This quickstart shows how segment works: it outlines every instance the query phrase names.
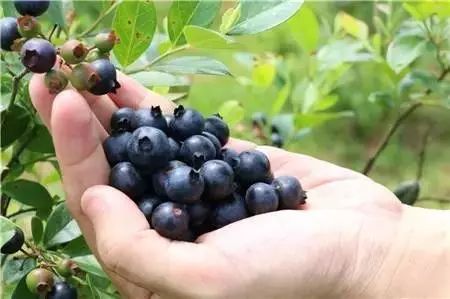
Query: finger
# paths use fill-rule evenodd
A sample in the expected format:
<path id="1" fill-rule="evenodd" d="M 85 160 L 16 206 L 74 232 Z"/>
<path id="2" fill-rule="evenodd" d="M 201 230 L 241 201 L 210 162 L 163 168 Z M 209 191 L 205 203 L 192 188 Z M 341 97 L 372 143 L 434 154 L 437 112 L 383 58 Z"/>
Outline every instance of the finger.
<path id="1" fill-rule="evenodd" d="M 111 116 L 118 108 L 114 102 L 106 95 L 98 96 L 94 95 L 86 91 L 81 93 L 86 100 L 92 111 L 96 116 L 99 121 L 106 131 L 110 132 L 110 122 Z"/>
<path id="2" fill-rule="evenodd" d="M 96 237 L 96 242 L 99 254 L 108 269 L 113 272 L 155 292 L 177 294 L 186 293 L 189 288 L 201 284 L 207 289 L 208 278 L 217 274 L 210 273 L 219 257 L 213 256 L 204 245 L 186 242 L 171 241 L 158 235 L 154 230 L 150 230 L 148 223 L 135 204 L 123 193 L 109 186 L 96 186 L 87 190 L 82 198 L 81 205 L 83 211 L 92 222 Z"/>
<path id="3" fill-rule="evenodd" d="M 48 89 L 44 84 L 44 76 L 46 75 L 40 74 L 36 74 L 32 76 L 29 85 L 29 93 L 33 104 L 37 111 L 41 117 L 42 122 L 50 129 L 50 123 L 52 107 L 54 99 L 56 95 L 50 93 Z"/>

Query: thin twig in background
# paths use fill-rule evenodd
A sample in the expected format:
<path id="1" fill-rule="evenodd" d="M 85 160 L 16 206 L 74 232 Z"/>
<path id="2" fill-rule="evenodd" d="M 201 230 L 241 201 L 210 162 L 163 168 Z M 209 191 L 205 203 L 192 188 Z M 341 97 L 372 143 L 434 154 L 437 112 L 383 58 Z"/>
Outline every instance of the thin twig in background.
<path id="1" fill-rule="evenodd" d="M 418 166 L 417 170 L 416 179 L 419 182 L 422 177 L 423 173 L 423 169 L 426 156 L 426 151 L 428 143 L 430 138 L 430 134 L 433 126 L 431 125 L 430 125 L 424 134 L 422 141 L 422 145 L 420 153 L 419 152 Z"/>

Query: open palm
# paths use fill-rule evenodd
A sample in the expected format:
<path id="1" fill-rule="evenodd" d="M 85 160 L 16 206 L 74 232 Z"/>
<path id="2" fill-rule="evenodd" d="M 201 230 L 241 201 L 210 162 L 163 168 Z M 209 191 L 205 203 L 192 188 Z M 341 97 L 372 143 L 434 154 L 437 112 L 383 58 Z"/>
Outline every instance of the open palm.
<path id="1" fill-rule="evenodd" d="M 207 298 L 289 298 L 346 295 L 359 291 L 354 288 L 365 274 L 362 264 L 367 257 L 376 267 L 393 237 L 390 224 L 395 226 L 402 207 L 396 197 L 385 188 L 360 174 L 314 158 L 270 147 L 256 147 L 268 155 L 275 176 L 286 174 L 297 176 L 308 193 L 308 202 L 297 211 L 279 211 L 245 219 L 204 235 L 195 243 L 171 241 L 159 236 L 149 225 L 134 203 L 121 192 L 106 186 L 110 169 L 103 153 L 102 142 L 108 135 L 110 114 L 122 106 L 137 108 L 159 105 L 166 111 L 171 111 L 173 104 L 146 89 L 128 77 L 121 75 L 119 81 L 122 87 L 114 94 L 99 96 L 67 89 L 56 96 L 48 93 L 41 75 L 35 75 L 30 83 L 32 100 L 43 121 L 51 131 L 63 176 L 69 209 L 81 228 L 88 243 L 124 298 Z M 255 143 L 231 139 L 229 146 L 239 150 L 255 148 Z M 376 221 L 381 217 L 386 218 L 386 229 L 380 229 Z"/>

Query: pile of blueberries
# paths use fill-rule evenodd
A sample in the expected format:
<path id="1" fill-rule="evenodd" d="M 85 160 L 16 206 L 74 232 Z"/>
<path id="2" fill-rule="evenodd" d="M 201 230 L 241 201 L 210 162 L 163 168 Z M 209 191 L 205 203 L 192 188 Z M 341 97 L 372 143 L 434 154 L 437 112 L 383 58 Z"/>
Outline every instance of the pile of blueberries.
<path id="1" fill-rule="evenodd" d="M 281 209 L 297 209 L 300 205 L 305 203 L 306 195 L 298 180 L 291 176 L 282 176 L 274 179 L 267 156 L 260 151 L 250 150 L 239 153 L 230 148 L 224 147 L 228 143 L 230 132 L 228 126 L 218 114 L 205 118 L 196 110 L 185 108 L 181 105 L 174 109 L 173 115 L 164 115 L 159 106 L 134 110 L 130 108 L 121 108 L 112 115 L 111 122 L 112 135 L 104 141 L 104 149 L 108 162 L 112 168 L 110 174 L 110 185 L 122 191 L 134 201 L 145 216 L 151 227 L 164 237 L 174 240 L 193 241 L 200 235 L 253 215 L 275 211 Z"/>
<path id="2" fill-rule="evenodd" d="M 93 46 L 87 47 L 83 42 L 76 40 L 69 40 L 57 49 L 51 42 L 51 36 L 47 37 L 42 33 L 40 24 L 36 17 L 41 15 L 49 9 L 50 1 L 37 0 L 31 1 L 15 0 L 14 4 L 17 11 L 21 16 L 17 18 L 13 17 L 5 17 L 0 20 L 1 38 L 1 50 L 20 52 L 21 61 L 28 72 L 39 73 L 45 73 L 45 84 L 51 93 L 56 94 L 62 91 L 69 83 L 78 90 L 86 90 L 95 95 L 100 95 L 115 91 L 120 86 L 116 79 L 116 70 L 114 66 L 109 60 L 109 53 L 119 40 L 113 31 L 103 32 L 96 35 Z M 58 54 L 60 59 L 59 67 L 55 67 Z"/>

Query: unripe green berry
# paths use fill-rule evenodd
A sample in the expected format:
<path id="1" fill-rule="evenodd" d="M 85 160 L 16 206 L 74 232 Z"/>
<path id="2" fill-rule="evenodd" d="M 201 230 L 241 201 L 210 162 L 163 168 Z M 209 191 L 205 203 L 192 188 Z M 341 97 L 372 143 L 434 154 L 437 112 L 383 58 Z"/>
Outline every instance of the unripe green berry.
<path id="1" fill-rule="evenodd" d="M 44 82 L 46 86 L 51 94 L 56 94 L 60 92 L 65 89 L 65 88 L 68 84 L 68 79 L 66 75 L 62 70 L 58 69 L 58 70 L 53 69 L 46 73 L 46 74 L 44 78 Z"/>
<path id="2" fill-rule="evenodd" d="M 102 52 L 108 52 L 117 44 L 119 40 L 114 31 L 109 31 L 111 32 L 106 32 L 97 34 L 95 38 L 95 42 L 94 43 L 96 48 L 100 50 Z"/>
<path id="3" fill-rule="evenodd" d="M 68 259 L 64 259 L 57 263 L 56 269 L 58 273 L 65 277 L 69 277 L 74 274 L 77 268 L 78 268 L 76 264 L 72 260 Z"/>
<path id="4" fill-rule="evenodd" d="M 53 273 L 48 270 L 41 268 L 37 268 L 28 273 L 26 277 L 26 284 L 31 293 L 44 295 L 52 289 L 54 281 Z"/>
<path id="5" fill-rule="evenodd" d="M 26 16 L 19 17 L 17 20 L 18 24 L 18 30 L 19 32 L 23 37 L 30 38 L 37 36 L 41 31 L 41 27 L 39 21 L 34 17 L 26 15 Z"/>
<path id="6" fill-rule="evenodd" d="M 100 79 L 98 76 L 88 63 L 80 63 L 73 68 L 69 76 L 69 79 L 73 87 L 78 90 L 86 90 L 92 87 Z"/>
<path id="7" fill-rule="evenodd" d="M 109 53 L 107 52 L 101 52 L 101 51 L 97 49 L 92 49 L 94 50 L 90 51 L 86 58 L 87 63 L 88 62 L 92 62 L 99 59 L 108 59 L 109 61 Z"/>
<path id="8" fill-rule="evenodd" d="M 82 42 L 81 42 L 77 40 L 70 40 L 63 44 L 61 48 L 59 53 L 66 63 L 71 64 L 76 64 L 82 62 L 86 57 L 89 51 Z"/>

